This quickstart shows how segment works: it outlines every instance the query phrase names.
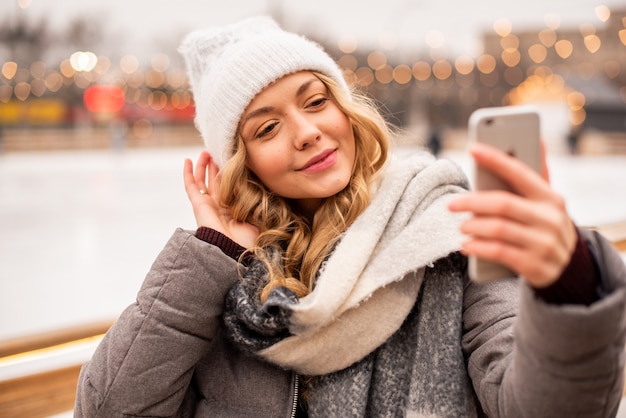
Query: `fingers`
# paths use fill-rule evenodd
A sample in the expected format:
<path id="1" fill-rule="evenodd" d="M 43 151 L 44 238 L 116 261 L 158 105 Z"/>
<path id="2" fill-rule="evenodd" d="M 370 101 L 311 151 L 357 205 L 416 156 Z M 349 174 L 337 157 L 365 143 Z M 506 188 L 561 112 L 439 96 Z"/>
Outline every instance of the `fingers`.
<path id="1" fill-rule="evenodd" d="M 198 191 L 197 190 L 195 179 L 193 172 L 193 162 L 188 158 L 184 160 L 183 177 L 184 181 L 185 189 L 189 197 L 190 192 Z"/>
<path id="2" fill-rule="evenodd" d="M 552 229 L 554 224 L 560 224 L 565 213 L 565 202 L 561 197 L 555 194 L 545 201 L 540 200 L 536 201 L 504 191 L 493 190 L 480 192 L 468 193 L 451 201 L 448 206 L 452 212 L 471 212 L 474 216 L 485 217 L 500 217 L 526 225 L 533 225 L 540 228 L 548 228 Z"/>
<path id="3" fill-rule="evenodd" d="M 492 261 L 505 265 L 527 280 L 533 287 L 544 287 L 554 282 L 561 274 L 571 255 L 559 245 L 550 245 L 551 236 L 545 235 L 544 239 L 545 245 L 528 247 L 513 245 L 495 240 L 472 239 L 462 244 L 462 252 L 467 255 L 473 255 L 481 259 Z"/>
<path id="4" fill-rule="evenodd" d="M 569 219 L 559 211 L 547 205 L 541 205 L 535 208 L 531 208 L 535 213 L 531 215 L 532 223 L 527 220 L 523 221 L 502 216 L 497 213 L 493 215 L 475 215 L 464 222 L 461 227 L 461 232 L 475 239 L 482 240 L 498 241 L 508 245 L 528 248 L 532 251 L 536 250 L 542 253 L 549 253 L 557 246 L 567 246 Z"/>
<path id="5" fill-rule="evenodd" d="M 470 150 L 472 156 L 477 164 L 492 172 L 510 185 L 515 192 L 523 196 L 535 199 L 542 199 L 549 195 L 553 194 L 548 184 L 541 175 L 536 172 L 521 161 L 502 152 L 492 147 L 479 143 L 475 143 Z"/>
<path id="6" fill-rule="evenodd" d="M 219 187 L 219 183 L 216 183 L 216 181 L 219 169 L 214 162 L 210 153 L 206 151 L 202 151 L 199 156 L 195 167 L 190 159 L 185 159 L 183 173 L 185 188 L 190 198 L 194 195 L 199 194 L 213 194 Z"/>
<path id="7" fill-rule="evenodd" d="M 184 160 L 183 174 L 186 193 L 191 204 L 198 227 L 203 226 L 207 226 L 222 232 L 220 228 L 221 224 L 219 218 L 217 202 L 209 192 L 206 184 L 207 166 L 211 167 L 211 156 L 207 151 L 202 151 L 199 156 L 195 168 L 192 161 L 188 158 Z M 214 171 L 214 168 L 208 171 Z"/>
<path id="8" fill-rule="evenodd" d="M 542 287 L 551 283 L 558 278 L 570 259 L 573 249 L 570 249 L 569 239 L 562 233 L 555 234 L 548 230 L 526 228 L 517 224 L 492 218 L 488 219 L 475 218 L 462 227 L 466 231 L 472 234 L 471 238 L 462 244 L 462 252 L 467 255 L 473 255 L 479 258 L 503 264 L 515 271 L 535 287 Z"/>
<path id="9" fill-rule="evenodd" d="M 202 151 L 199 156 L 196 165 L 194 173 L 196 184 L 199 190 L 207 190 L 206 181 L 207 166 L 211 160 L 210 154 L 206 151 Z"/>
<path id="10" fill-rule="evenodd" d="M 556 280 L 569 261 L 575 244 L 576 236 L 575 228 L 566 210 L 564 199 L 550 188 L 545 152 L 542 157 L 542 174 L 537 173 L 520 161 L 488 146 L 477 144 L 471 148 L 472 155 L 478 164 L 502 178 L 516 193 L 495 190 L 471 192 L 459 197 L 449 203 L 449 209 L 454 212 L 469 212 L 472 216 L 462 224 L 461 230 L 468 238 L 462 248 L 463 253 L 503 264 L 517 272 L 533 285 L 544 286 Z"/>
<path id="11" fill-rule="evenodd" d="M 540 143 L 541 145 L 541 165 L 542 163 L 541 172 L 542 178 L 548 183 L 550 183 L 550 179 L 549 170 L 547 162 L 547 153 L 545 141 L 542 140 Z"/>
<path id="12" fill-rule="evenodd" d="M 208 190 L 210 194 L 217 194 L 219 190 L 220 184 L 218 176 L 219 168 L 212 158 L 209 159 L 207 170 L 209 178 L 208 181 Z"/>
<path id="13" fill-rule="evenodd" d="M 461 232 L 469 238 L 463 245 L 462 250 L 466 255 L 470 255 L 504 264 L 526 278 L 534 286 L 545 286 L 558 278 L 564 266 L 568 263 L 575 244 L 576 235 L 574 227 L 562 204 L 556 204 L 552 201 L 535 201 L 502 191 L 468 193 L 450 202 L 449 209 L 455 212 L 469 212 L 473 215 L 461 224 Z"/>

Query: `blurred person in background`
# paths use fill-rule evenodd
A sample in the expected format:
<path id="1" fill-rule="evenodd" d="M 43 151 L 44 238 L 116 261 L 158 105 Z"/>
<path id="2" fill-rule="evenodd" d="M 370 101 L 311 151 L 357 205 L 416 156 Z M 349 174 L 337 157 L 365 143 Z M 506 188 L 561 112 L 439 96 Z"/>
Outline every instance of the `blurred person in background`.
<path id="1" fill-rule="evenodd" d="M 191 32 L 181 45 L 196 103 L 196 124 L 207 146 L 195 163 L 184 161 L 184 184 L 198 225 L 195 231 L 177 229 L 155 261 L 136 298 L 109 331 L 79 376 L 75 417 L 165 417 L 476 417 L 607 417 L 616 415 L 622 391 L 626 270 L 618 253 L 597 233 L 576 227 L 567 213 L 563 199 L 551 189 L 547 180 L 513 158 L 484 145 L 472 148 L 474 161 L 506 180 L 517 192 L 469 192 L 467 179 L 457 165 L 421 150 L 400 156 L 390 152 L 394 131 L 368 99 L 349 89 L 337 64 L 315 42 L 281 29 L 269 18 L 257 16 L 229 26 Z M 500 261 L 519 275 L 479 285 L 467 277 L 467 255 Z"/>

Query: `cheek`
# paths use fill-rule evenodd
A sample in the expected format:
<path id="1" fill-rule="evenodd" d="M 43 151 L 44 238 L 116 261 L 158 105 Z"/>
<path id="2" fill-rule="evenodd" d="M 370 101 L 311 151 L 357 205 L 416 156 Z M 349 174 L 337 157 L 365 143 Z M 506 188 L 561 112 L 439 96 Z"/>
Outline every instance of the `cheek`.
<path id="1" fill-rule="evenodd" d="M 336 126 L 336 132 L 339 137 L 346 138 L 350 140 L 354 141 L 354 134 L 352 124 L 349 118 L 342 114 L 342 116 L 339 120 Z"/>
<path id="2" fill-rule="evenodd" d="M 286 169 L 286 165 L 283 154 L 277 151 L 265 152 L 260 152 L 258 151 L 248 155 L 248 168 L 260 179 L 262 183 L 269 187 L 273 179 L 279 177 Z"/>
<path id="3" fill-rule="evenodd" d="M 338 125 L 338 137 L 343 138 L 344 147 L 353 160 L 355 156 L 356 150 L 356 141 L 352 124 L 347 117 L 342 123 Z"/>

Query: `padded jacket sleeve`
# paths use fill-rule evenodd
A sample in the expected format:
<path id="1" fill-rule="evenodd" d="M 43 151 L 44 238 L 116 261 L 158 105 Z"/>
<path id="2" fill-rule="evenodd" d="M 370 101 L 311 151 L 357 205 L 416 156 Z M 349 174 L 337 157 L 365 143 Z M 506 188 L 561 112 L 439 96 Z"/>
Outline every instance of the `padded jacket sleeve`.
<path id="1" fill-rule="evenodd" d="M 197 238 L 191 233 L 177 229 L 155 261 L 138 294 L 136 302 L 127 308 L 108 332 L 96 350 L 91 360 L 83 366 L 79 379 L 75 409 L 75 417 L 175 416 L 180 409 L 196 364 L 206 352 L 219 327 L 225 294 L 237 278 L 237 263 L 218 248 Z"/>
<path id="2" fill-rule="evenodd" d="M 610 243 L 594 232 L 581 230 L 581 236 L 588 244 L 598 264 L 605 293 L 604 297 L 589 306 L 579 305 L 554 305 L 543 302 L 525 283 L 514 279 L 494 282 L 486 285 L 478 285 L 468 281 L 464 299 L 464 326 L 463 347 L 467 357 L 469 374 L 485 414 L 490 417 L 611 417 L 616 415 L 622 394 L 624 357 L 626 289 L 626 268 L 623 260 Z"/>

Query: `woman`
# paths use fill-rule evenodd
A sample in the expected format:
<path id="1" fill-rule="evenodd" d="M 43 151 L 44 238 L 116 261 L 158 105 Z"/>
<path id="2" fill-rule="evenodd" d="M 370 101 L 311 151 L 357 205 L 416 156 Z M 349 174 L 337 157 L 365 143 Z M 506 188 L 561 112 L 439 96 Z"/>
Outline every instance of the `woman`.
<path id="1" fill-rule="evenodd" d="M 403 157 L 389 154 L 390 131 L 373 105 L 348 89 L 340 69 L 317 44 L 283 30 L 263 16 L 214 30 L 194 32 L 182 43 L 197 108 L 196 124 L 207 146 L 195 165 L 185 160 L 184 183 L 198 226 L 196 231 L 177 230 L 156 260 L 134 303 L 120 316 L 80 374 L 75 416 L 357 417 L 361 416 L 456 417 L 474 416 L 515 417 L 614 416 L 618 408 L 622 384 L 626 269 L 619 255 L 597 234 L 574 227 L 561 198 L 549 188 L 547 181 L 513 159 L 487 146 L 472 149 L 474 160 L 510 183 L 519 195 L 497 192 L 468 193 L 465 177 L 456 165 L 421 152 Z M 479 285 L 466 278 L 467 254 L 498 261 L 515 270 L 520 276 Z"/>

